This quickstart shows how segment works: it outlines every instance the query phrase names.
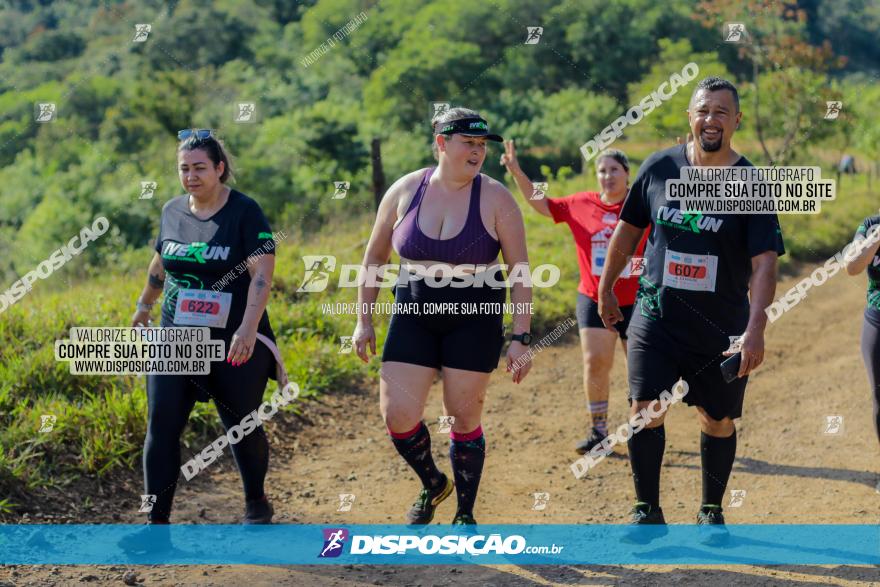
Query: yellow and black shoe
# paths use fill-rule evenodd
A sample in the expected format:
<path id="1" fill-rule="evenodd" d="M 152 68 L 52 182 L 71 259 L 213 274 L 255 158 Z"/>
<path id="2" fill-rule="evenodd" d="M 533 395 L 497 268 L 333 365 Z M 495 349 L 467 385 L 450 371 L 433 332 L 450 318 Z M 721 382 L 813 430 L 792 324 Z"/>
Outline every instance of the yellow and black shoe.
<path id="1" fill-rule="evenodd" d="M 452 525 L 476 525 L 477 523 L 472 514 L 466 513 L 458 513 L 453 520 Z"/>
<path id="2" fill-rule="evenodd" d="M 452 493 L 455 484 L 448 477 L 444 476 L 443 482 L 434 490 L 423 488 L 418 497 L 406 515 L 406 523 L 412 525 L 429 524 L 433 519 L 435 511 L 438 505 Z"/>

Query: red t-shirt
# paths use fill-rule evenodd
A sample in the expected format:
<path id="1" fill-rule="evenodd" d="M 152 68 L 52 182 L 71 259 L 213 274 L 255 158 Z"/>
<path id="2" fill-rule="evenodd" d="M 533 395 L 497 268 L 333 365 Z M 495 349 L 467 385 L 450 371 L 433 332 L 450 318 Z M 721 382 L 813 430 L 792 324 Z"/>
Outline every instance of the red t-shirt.
<path id="1" fill-rule="evenodd" d="M 575 241 L 580 272 L 578 291 L 594 300 L 598 300 L 598 287 L 608 245 L 623 205 L 623 201 L 611 205 L 603 203 L 598 192 L 580 192 L 561 198 L 547 199 L 548 208 L 555 222 L 567 222 Z M 621 306 L 628 306 L 634 304 L 638 287 L 638 277 L 629 277 L 630 269 L 628 265 L 614 287 L 614 292 Z M 638 245 L 635 256 L 643 256 L 647 232 Z"/>

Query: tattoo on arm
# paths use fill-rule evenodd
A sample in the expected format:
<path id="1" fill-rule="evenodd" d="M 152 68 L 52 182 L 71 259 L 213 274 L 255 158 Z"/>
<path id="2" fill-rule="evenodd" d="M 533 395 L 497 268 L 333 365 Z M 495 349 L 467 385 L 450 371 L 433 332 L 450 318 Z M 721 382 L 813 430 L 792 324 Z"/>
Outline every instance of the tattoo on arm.
<path id="1" fill-rule="evenodd" d="M 255 275 L 252 283 L 255 287 L 255 291 L 258 296 L 263 294 L 263 291 L 267 289 L 268 283 L 261 271 Z M 256 303 L 252 303 L 247 305 L 250 307 L 259 307 L 260 304 Z"/>
<path id="2" fill-rule="evenodd" d="M 160 278 L 158 274 L 149 274 L 148 282 L 150 286 L 155 289 L 162 289 L 164 286 L 164 280 Z"/>

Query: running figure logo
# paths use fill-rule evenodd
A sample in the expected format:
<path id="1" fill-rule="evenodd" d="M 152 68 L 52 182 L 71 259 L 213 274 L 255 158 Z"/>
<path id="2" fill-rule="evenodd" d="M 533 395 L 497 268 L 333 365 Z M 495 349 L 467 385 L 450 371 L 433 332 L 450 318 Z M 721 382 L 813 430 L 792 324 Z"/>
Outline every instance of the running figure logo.
<path id="1" fill-rule="evenodd" d="M 742 336 L 729 336 L 729 340 L 730 344 L 726 352 L 735 353 L 740 352 L 742 348 L 743 338 Z"/>
<path id="2" fill-rule="evenodd" d="M 302 284 L 297 290 L 299 293 L 306 292 L 311 293 L 324 291 L 328 285 L 330 273 L 335 270 L 336 260 L 335 256 L 327 255 L 308 256 L 303 256 L 303 260 L 306 270 Z"/>
<path id="3" fill-rule="evenodd" d="M 545 510 L 549 502 L 550 494 L 546 492 L 535 492 L 533 495 L 535 500 L 531 510 L 540 511 Z"/>
<path id="4" fill-rule="evenodd" d="M 742 490 L 730 489 L 731 498 L 728 507 L 731 508 L 740 507 L 743 505 L 744 499 L 746 495 L 746 490 Z"/>
<path id="5" fill-rule="evenodd" d="M 54 415 L 41 415 L 41 424 L 39 430 L 40 433 L 46 433 L 52 431 L 57 420 L 57 417 Z"/>
<path id="6" fill-rule="evenodd" d="M 527 37 L 524 44 L 538 44 L 541 38 L 543 31 L 543 27 L 527 27 Z"/>
<path id="7" fill-rule="evenodd" d="M 348 530 L 340 528 L 338 529 L 323 529 L 324 539 L 323 548 L 318 558 L 326 558 L 337 557 L 342 553 L 344 543 L 349 535 Z"/>
<path id="8" fill-rule="evenodd" d="M 826 415 L 826 421 L 824 430 L 824 434 L 829 435 L 835 435 L 840 434 L 843 430 L 843 416 L 837 415 Z"/>
<path id="9" fill-rule="evenodd" d="M 353 504 L 355 500 L 355 494 L 349 494 L 339 494 L 339 498 L 340 502 L 336 512 L 347 512 L 351 511 Z"/>
<path id="10" fill-rule="evenodd" d="M 351 354 L 353 347 L 352 336 L 340 336 L 340 347 L 339 354 Z"/>
<path id="11" fill-rule="evenodd" d="M 446 102 L 432 102 L 432 115 L 431 113 L 432 120 L 436 116 L 440 115 L 444 113 L 450 109 L 450 103 Z"/>
<path id="12" fill-rule="evenodd" d="M 151 24 L 135 24 L 135 35 L 131 42 L 137 42 L 141 43 L 146 41 L 151 30 Z"/>
<path id="13" fill-rule="evenodd" d="M 157 500 L 157 496 L 153 494 L 148 494 L 146 495 L 141 495 L 141 505 L 139 509 L 139 513 L 148 513 L 152 511 L 153 507 Z"/>
<path id="14" fill-rule="evenodd" d="M 350 182 L 346 181 L 338 181 L 334 183 L 335 190 L 331 199 L 337 200 L 338 199 L 344 199 L 350 186 Z"/>
<path id="15" fill-rule="evenodd" d="M 438 417 L 438 433 L 446 433 L 450 432 L 455 420 L 455 416 L 444 416 L 446 415 Z"/>
<path id="16" fill-rule="evenodd" d="M 256 121 L 255 103 L 237 103 L 237 111 L 233 122 L 242 123 L 251 123 Z"/>
<path id="17" fill-rule="evenodd" d="M 545 198 L 548 187 L 548 182 L 532 182 L 533 189 L 533 193 L 529 200 L 541 200 Z"/>
<path id="18" fill-rule="evenodd" d="M 138 199 L 152 199 L 155 191 L 157 188 L 157 182 L 153 181 L 141 181 L 141 193 Z"/>
<path id="19" fill-rule="evenodd" d="M 40 123 L 51 122 L 55 120 L 56 108 L 56 103 L 35 103 L 35 121 Z"/>
<path id="20" fill-rule="evenodd" d="M 630 276 L 640 276 L 644 273 L 645 265 L 646 261 L 644 257 L 631 257 L 630 264 Z"/>
<path id="21" fill-rule="evenodd" d="M 725 29 L 724 42 L 733 43 L 738 43 L 744 40 L 744 38 L 747 34 L 745 26 L 743 23 L 725 23 Z"/>
<path id="22" fill-rule="evenodd" d="M 842 108 L 842 101 L 826 101 L 826 111 L 824 119 L 829 120 L 836 120 L 838 117 Z"/>

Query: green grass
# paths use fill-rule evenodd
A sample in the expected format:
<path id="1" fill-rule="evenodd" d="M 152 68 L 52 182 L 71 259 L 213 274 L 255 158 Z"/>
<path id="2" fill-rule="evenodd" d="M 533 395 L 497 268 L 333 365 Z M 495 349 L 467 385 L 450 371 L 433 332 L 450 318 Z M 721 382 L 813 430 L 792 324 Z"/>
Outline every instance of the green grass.
<path id="1" fill-rule="evenodd" d="M 67 364 L 54 361 L 53 341 L 67 337 L 71 326 L 127 326 L 152 250 L 144 249 L 121 254 L 118 266 L 99 272 L 94 268 L 75 267 L 81 274 L 94 276 L 68 285 L 59 279 L 36 282 L 33 291 L 0 315 L 0 409 L 0 513 L 12 511 L 32 489 L 62 487 L 79 476 L 98 478 L 120 469 L 137 467 L 146 424 L 145 379 L 136 377 L 71 376 Z M 352 334 L 356 316 L 323 314 L 321 303 L 356 301 L 356 289 L 337 289 L 333 283 L 323 293 L 297 293 L 304 273 L 302 255 L 329 254 L 337 256 L 337 264 L 359 264 L 373 222 L 369 214 L 342 220 L 306 240 L 291 229 L 279 248 L 269 313 L 292 379 L 304 392 L 294 409 L 300 412 L 303 402 L 319 394 L 336 393 L 358 384 L 376 386 L 379 363 L 377 359 L 365 366 L 352 354 L 339 354 L 339 337 Z M 813 261 L 826 258 L 847 244 L 862 218 L 877 210 L 878 200 L 870 195 L 866 177 L 846 178 L 835 202 L 826 203 L 820 216 L 781 216 L 789 257 Z M 550 263 L 561 267 L 561 281 L 553 288 L 534 289 L 533 333 L 547 332 L 573 314 L 578 272 L 574 246 L 568 228 L 534 212 L 520 200 L 525 220 L 531 266 Z M 196 449 L 213 439 L 220 428 L 212 404 L 198 404 L 184 438 L 185 444 Z M 552 197 L 597 187 L 592 168 L 586 176 L 549 178 Z M 634 145 L 629 154 L 636 164 L 659 145 Z M 52 432 L 38 433 L 41 414 L 53 414 L 58 418 Z M 375 317 L 379 348 L 384 341 L 388 317 Z M 391 301 L 390 288 L 382 291 L 378 301 Z M 270 380 L 267 397 L 275 386 Z"/>

